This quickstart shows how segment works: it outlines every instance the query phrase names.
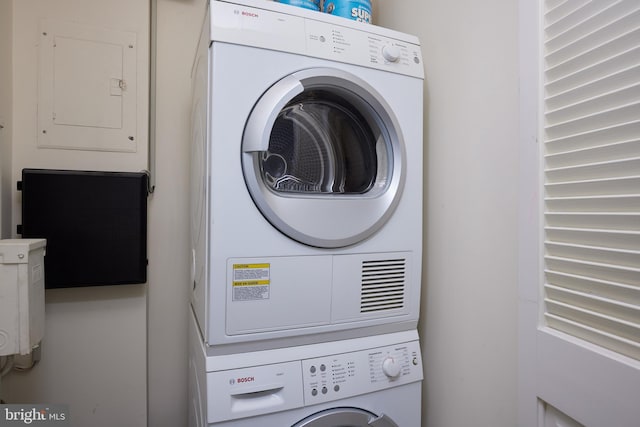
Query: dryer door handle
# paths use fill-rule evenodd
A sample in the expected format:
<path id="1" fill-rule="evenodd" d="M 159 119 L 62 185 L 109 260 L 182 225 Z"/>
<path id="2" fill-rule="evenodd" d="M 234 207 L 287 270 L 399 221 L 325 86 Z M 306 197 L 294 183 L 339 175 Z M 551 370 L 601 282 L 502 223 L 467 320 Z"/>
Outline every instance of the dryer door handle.
<path id="1" fill-rule="evenodd" d="M 259 151 L 267 151 L 269 146 L 271 131 L 276 120 L 281 111 L 290 100 L 304 91 L 304 85 L 293 75 L 289 75 L 276 83 L 263 94 L 254 107 L 247 122 L 243 139 L 243 151 L 247 153 Z"/>
<path id="2" fill-rule="evenodd" d="M 398 427 L 398 425 L 390 418 L 386 415 L 385 414 L 381 414 L 380 416 L 373 419 L 368 423 L 371 427 Z"/>

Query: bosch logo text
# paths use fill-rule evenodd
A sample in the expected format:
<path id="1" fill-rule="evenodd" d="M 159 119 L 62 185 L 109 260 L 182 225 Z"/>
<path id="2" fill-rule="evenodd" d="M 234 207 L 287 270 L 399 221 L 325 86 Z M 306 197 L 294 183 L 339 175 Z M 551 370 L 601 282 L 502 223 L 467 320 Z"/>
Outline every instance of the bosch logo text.
<path id="1" fill-rule="evenodd" d="M 242 383 L 246 383 L 255 381 L 255 378 L 252 376 L 248 377 L 245 377 L 237 378 L 236 381 L 238 384 Z"/>
<path id="2" fill-rule="evenodd" d="M 251 12 L 243 11 L 241 13 L 242 16 L 254 17 L 252 18 L 257 18 L 260 16 L 256 13 Z"/>

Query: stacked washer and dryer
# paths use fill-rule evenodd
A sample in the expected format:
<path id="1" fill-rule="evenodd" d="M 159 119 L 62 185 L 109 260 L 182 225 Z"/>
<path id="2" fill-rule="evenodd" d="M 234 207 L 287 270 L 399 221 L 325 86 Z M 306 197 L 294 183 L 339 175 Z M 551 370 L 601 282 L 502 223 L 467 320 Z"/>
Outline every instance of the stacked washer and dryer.
<path id="1" fill-rule="evenodd" d="M 262 426 L 319 427 L 354 426 L 411 427 L 420 425 L 422 364 L 416 328 L 419 312 L 422 248 L 422 157 L 423 66 L 418 39 L 403 33 L 264 0 L 212 0 L 209 4 L 192 71 L 193 89 L 191 191 L 192 280 L 189 372 L 189 426 L 239 427 Z"/>

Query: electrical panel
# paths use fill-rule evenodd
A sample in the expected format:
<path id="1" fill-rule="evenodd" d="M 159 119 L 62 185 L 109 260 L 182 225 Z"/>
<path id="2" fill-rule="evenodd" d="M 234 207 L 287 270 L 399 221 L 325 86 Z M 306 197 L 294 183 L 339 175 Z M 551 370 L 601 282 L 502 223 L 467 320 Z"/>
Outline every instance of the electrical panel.
<path id="1" fill-rule="evenodd" d="M 38 102 L 38 148 L 87 150 L 121 152 L 134 152 L 138 151 L 137 122 L 137 42 L 135 33 L 118 31 L 69 23 L 44 20 L 40 26 Z"/>

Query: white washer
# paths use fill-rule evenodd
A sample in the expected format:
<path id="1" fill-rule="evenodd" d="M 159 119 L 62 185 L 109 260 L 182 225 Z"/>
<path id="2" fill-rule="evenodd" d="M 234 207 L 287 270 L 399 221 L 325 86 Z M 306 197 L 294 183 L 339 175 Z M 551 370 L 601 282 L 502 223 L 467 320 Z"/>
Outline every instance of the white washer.
<path id="1" fill-rule="evenodd" d="M 254 352 L 236 355 L 208 356 L 194 320 L 192 321 L 190 338 L 189 427 L 261 427 L 268 426 L 291 427 L 420 427 L 422 366 L 417 332 L 408 331 L 336 342 Z"/>
<path id="2" fill-rule="evenodd" d="M 264 0 L 210 1 L 193 69 L 192 174 L 192 305 L 211 355 L 363 336 L 416 328 L 419 310 L 422 246 L 422 108 L 423 68 L 418 41 L 415 37 L 350 20 Z"/>

